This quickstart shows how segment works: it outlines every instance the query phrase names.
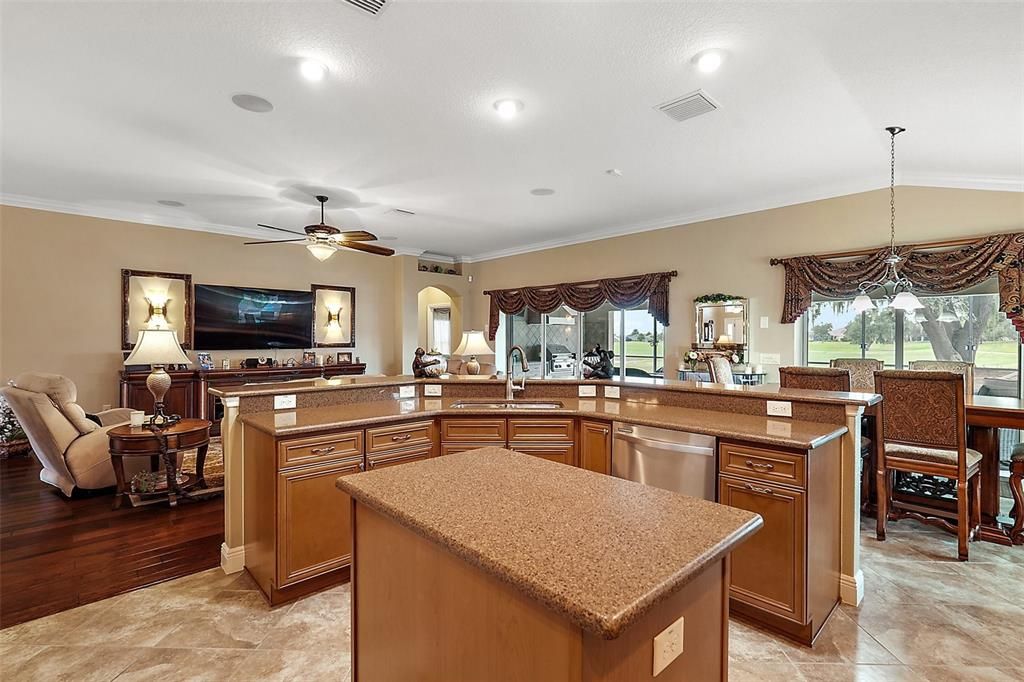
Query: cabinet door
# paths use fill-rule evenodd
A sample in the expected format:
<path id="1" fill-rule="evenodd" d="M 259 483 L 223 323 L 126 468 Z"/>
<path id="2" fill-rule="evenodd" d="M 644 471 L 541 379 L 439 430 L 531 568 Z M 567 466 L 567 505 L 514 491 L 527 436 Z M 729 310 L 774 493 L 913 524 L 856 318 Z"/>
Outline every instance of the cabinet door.
<path id="1" fill-rule="evenodd" d="M 806 621 L 806 536 L 805 493 L 762 482 L 722 475 L 719 482 L 719 500 L 723 504 L 757 513 L 763 518 L 764 524 L 762 528 L 732 552 L 731 597 L 803 625 Z"/>
<path id="2" fill-rule="evenodd" d="M 528 417 L 526 418 L 512 418 L 508 419 L 507 437 L 510 442 L 557 442 L 574 440 L 574 419 L 555 419 Z"/>
<path id="3" fill-rule="evenodd" d="M 504 443 L 485 442 L 477 443 L 459 443 L 442 443 L 440 447 L 440 455 L 449 455 L 487 447 L 505 447 Z"/>
<path id="4" fill-rule="evenodd" d="M 508 449 L 518 452 L 569 465 L 574 465 L 574 446 L 572 443 L 550 444 L 520 443 L 509 443 Z"/>
<path id="5" fill-rule="evenodd" d="M 503 445 L 506 441 L 506 420 L 502 418 L 467 418 L 463 419 L 441 419 L 441 442 L 479 442 L 499 443 Z"/>
<path id="6" fill-rule="evenodd" d="M 394 452 L 385 454 L 371 455 L 367 455 L 367 469 L 379 469 L 411 462 L 425 460 L 431 457 L 433 446 L 427 445 L 401 452 Z"/>
<path id="7" fill-rule="evenodd" d="M 278 475 L 277 529 L 278 541 L 278 589 L 347 565 L 351 559 L 351 510 L 350 497 L 335 486 L 338 477 L 362 471 L 363 465 L 361 457 L 330 464 L 293 470 Z"/>
<path id="8" fill-rule="evenodd" d="M 580 464 L 582 468 L 605 474 L 610 474 L 611 446 L 611 435 L 609 423 L 584 420 L 580 421 Z"/>
<path id="9" fill-rule="evenodd" d="M 433 420 L 402 424 L 394 426 L 366 429 L 366 451 L 368 455 L 379 453 L 392 452 L 399 449 L 406 449 L 414 447 L 431 447 L 435 441 Z"/>

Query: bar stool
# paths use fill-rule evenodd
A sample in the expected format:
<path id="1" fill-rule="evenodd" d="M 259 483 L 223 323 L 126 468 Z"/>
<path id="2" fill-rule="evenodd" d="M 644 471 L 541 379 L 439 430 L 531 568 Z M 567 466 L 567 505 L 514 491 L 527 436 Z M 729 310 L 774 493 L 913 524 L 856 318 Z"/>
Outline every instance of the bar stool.
<path id="1" fill-rule="evenodd" d="M 1011 474 L 1009 482 L 1010 488 L 1014 501 L 1010 514 L 1015 520 L 1010 533 L 1011 541 L 1015 544 L 1024 544 L 1024 442 L 1014 446 L 1011 456 Z"/>

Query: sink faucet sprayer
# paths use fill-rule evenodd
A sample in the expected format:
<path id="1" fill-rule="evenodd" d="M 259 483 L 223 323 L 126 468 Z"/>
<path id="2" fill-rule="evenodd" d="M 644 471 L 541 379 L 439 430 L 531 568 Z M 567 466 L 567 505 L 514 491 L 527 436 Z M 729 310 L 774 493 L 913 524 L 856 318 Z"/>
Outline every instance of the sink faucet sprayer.
<path id="1" fill-rule="evenodd" d="M 526 358 L 523 348 L 519 345 L 514 345 L 509 350 L 507 356 L 506 395 L 507 400 L 513 399 L 515 391 L 516 392 L 525 390 L 526 373 L 530 371 L 529 364 Z M 513 368 L 512 361 L 513 355 L 518 351 L 520 357 L 523 374 L 520 385 L 517 386 L 513 380 Z"/>

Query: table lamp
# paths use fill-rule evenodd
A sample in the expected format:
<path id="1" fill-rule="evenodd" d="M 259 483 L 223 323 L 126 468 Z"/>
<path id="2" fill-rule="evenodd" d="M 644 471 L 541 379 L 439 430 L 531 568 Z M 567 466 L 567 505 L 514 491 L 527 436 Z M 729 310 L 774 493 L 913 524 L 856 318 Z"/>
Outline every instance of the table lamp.
<path id="1" fill-rule="evenodd" d="M 459 346 L 453 354 L 462 356 L 469 355 L 470 359 L 465 364 L 467 374 L 476 375 L 480 373 L 480 365 L 476 357 L 478 355 L 484 355 L 493 354 L 494 351 L 488 346 L 482 331 L 470 331 L 465 333 Z"/>
<path id="2" fill-rule="evenodd" d="M 136 344 L 124 362 L 124 365 L 149 364 L 153 367 L 145 382 L 154 399 L 154 413 L 150 420 L 150 425 L 162 427 L 173 425 L 182 419 L 179 415 L 166 415 L 164 411 L 164 398 L 171 385 L 172 379 L 163 366 L 170 364 L 191 364 L 190 360 L 181 348 L 174 330 L 166 329 L 145 329 L 140 331 Z"/>

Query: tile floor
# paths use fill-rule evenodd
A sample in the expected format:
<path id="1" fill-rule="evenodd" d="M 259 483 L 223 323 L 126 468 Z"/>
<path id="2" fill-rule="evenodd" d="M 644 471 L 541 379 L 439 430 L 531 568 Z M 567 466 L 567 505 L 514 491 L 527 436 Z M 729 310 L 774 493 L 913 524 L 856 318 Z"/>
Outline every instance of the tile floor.
<path id="1" fill-rule="evenodd" d="M 955 562 L 955 540 L 951 536 L 908 520 L 892 524 L 888 542 L 875 542 L 866 519 L 862 538 L 867 594 L 861 608 L 839 607 L 813 649 L 797 646 L 734 620 L 730 640 L 731 681 L 864 681 L 967 682 L 1024 680 L 1024 549 L 973 543 L 971 563 Z M 349 678 L 349 594 L 347 584 L 276 609 L 268 608 L 246 575 L 226 576 L 216 569 L 0 630 L 0 678 L 5 682 L 45 680 L 105 681 L 154 680 L 343 680 Z"/>

